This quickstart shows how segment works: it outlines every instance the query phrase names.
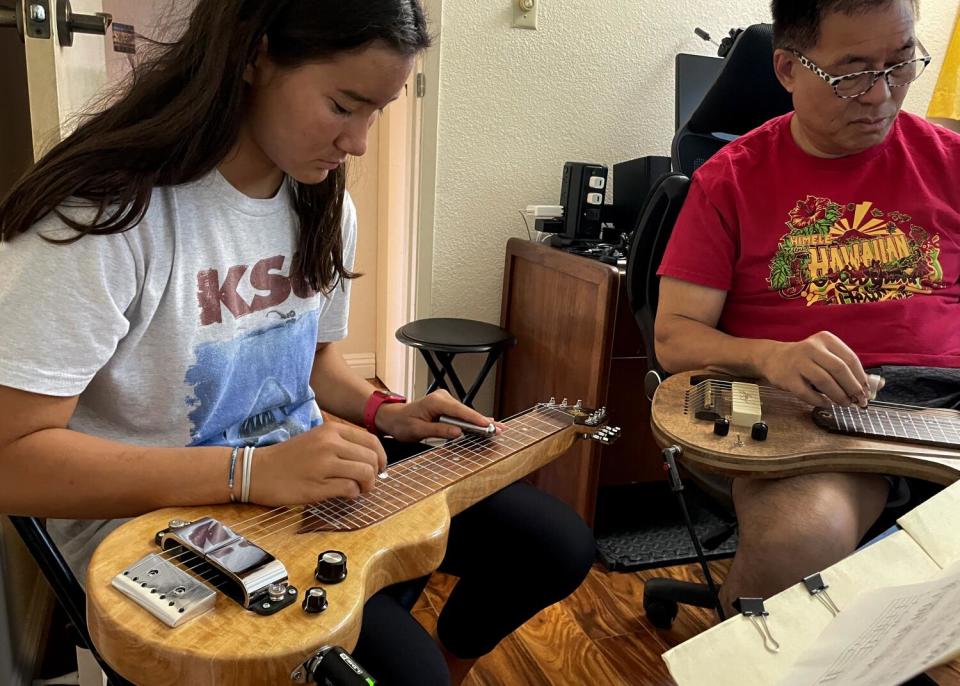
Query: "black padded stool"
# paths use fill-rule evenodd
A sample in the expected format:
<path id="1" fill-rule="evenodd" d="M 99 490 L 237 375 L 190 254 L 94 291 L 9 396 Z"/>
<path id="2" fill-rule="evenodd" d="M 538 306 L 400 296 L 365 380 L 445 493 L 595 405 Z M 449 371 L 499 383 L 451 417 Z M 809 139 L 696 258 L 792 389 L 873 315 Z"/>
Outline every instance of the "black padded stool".
<path id="1" fill-rule="evenodd" d="M 431 318 L 414 321 L 399 328 L 395 336 L 400 342 L 419 349 L 433 377 L 427 393 L 443 388 L 452 393 L 466 405 L 472 407 L 473 400 L 486 377 L 504 351 L 517 342 L 511 333 L 498 326 L 479 321 L 454 318 Z M 472 385 L 466 390 L 456 373 L 452 363 L 455 356 L 462 353 L 487 353 L 487 358 Z M 447 384 L 447 376 L 453 387 L 453 392 Z"/>

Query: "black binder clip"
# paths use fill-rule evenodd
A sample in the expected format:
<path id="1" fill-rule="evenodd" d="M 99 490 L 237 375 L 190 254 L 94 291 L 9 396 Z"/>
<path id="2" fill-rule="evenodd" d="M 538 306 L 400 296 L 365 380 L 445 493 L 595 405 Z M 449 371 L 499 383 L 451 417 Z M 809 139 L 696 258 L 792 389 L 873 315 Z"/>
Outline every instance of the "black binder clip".
<path id="1" fill-rule="evenodd" d="M 820 573 L 815 573 L 803 578 L 803 582 L 809 593 L 816 598 L 835 616 L 839 615 L 840 610 L 836 603 L 832 600 L 827 592 L 828 587 L 823 581 Z"/>
<path id="2" fill-rule="evenodd" d="M 763 639 L 765 648 L 769 651 L 774 653 L 778 653 L 780 649 L 780 645 L 773 637 L 769 629 L 766 619 L 769 614 L 765 609 L 763 599 L 761 598 L 740 597 L 735 601 L 734 606 L 743 616 L 748 617 L 760 633 Z"/>

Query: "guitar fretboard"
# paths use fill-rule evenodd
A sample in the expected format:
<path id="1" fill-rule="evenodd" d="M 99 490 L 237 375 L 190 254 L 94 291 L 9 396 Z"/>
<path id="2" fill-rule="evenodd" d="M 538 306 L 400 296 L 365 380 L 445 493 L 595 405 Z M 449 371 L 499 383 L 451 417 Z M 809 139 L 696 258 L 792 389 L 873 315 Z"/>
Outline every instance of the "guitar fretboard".
<path id="1" fill-rule="evenodd" d="M 301 531 L 355 530 L 371 525 L 404 509 L 570 426 L 572 421 L 568 413 L 548 407 L 539 407 L 504 423 L 506 427 L 501 434 L 488 438 L 468 435 L 400 462 L 388 468 L 384 477 L 379 477 L 373 491 L 354 499 L 332 498 L 305 508 Z"/>
<path id="2" fill-rule="evenodd" d="M 922 444 L 956 449 L 960 447 L 960 420 L 942 412 L 908 408 L 897 409 L 874 406 L 866 408 L 833 406 L 829 409 L 821 408 L 814 412 L 817 423 L 832 431 L 852 435 Z"/>

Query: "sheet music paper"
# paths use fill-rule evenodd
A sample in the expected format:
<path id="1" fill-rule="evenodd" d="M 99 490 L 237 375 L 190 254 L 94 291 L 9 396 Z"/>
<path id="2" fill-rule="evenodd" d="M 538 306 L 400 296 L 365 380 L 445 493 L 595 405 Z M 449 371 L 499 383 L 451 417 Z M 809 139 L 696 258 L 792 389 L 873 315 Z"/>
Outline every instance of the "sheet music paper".
<path id="1" fill-rule="evenodd" d="M 765 650 L 756 628 L 748 619 L 738 615 L 692 638 L 662 655 L 678 686 L 770 686 L 782 678 L 833 619 L 833 615 L 799 583 L 766 600 L 765 604 L 770 614 L 768 621 L 772 634 L 781 644 L 781 651 L 775 654 Z M 859 594 L 871 590 L 929 580 L 942 571 L 905 531 L 899 531 L 867 547 L 822 572 L 831 597 L 841 607 L 841 617 Z"/>
<path id="2" fill-rule="evenodd" d="M 957 517 L 960 511 L 960 482 L 942 491 L 899 519 L 898 524 L 944 569 L 960 560 L 960 529 L 957 525 Z"/>
<path id="3" fill-rule="evenodd" d="M 914 584 L 877 589 L 862 594 L 833 620 L 794 665 L 778 686 L 896 686 L 931 667 L 947 662 L 960 653 L 960 564 L 955 564 L 930 581 Z"/>

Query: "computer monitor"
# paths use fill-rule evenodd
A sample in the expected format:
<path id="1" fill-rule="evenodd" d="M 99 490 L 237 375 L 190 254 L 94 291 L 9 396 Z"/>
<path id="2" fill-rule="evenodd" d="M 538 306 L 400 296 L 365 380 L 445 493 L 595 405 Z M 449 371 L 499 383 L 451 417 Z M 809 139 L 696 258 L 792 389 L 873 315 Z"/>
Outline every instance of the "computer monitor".
<path id="1" fill-rule="evenodd" d="M 715 81 L 724 63 L 723 58 L 681 53 L 677 53 L 675 64 L 675 123 L 677 131 L 686 123 Z"/>

